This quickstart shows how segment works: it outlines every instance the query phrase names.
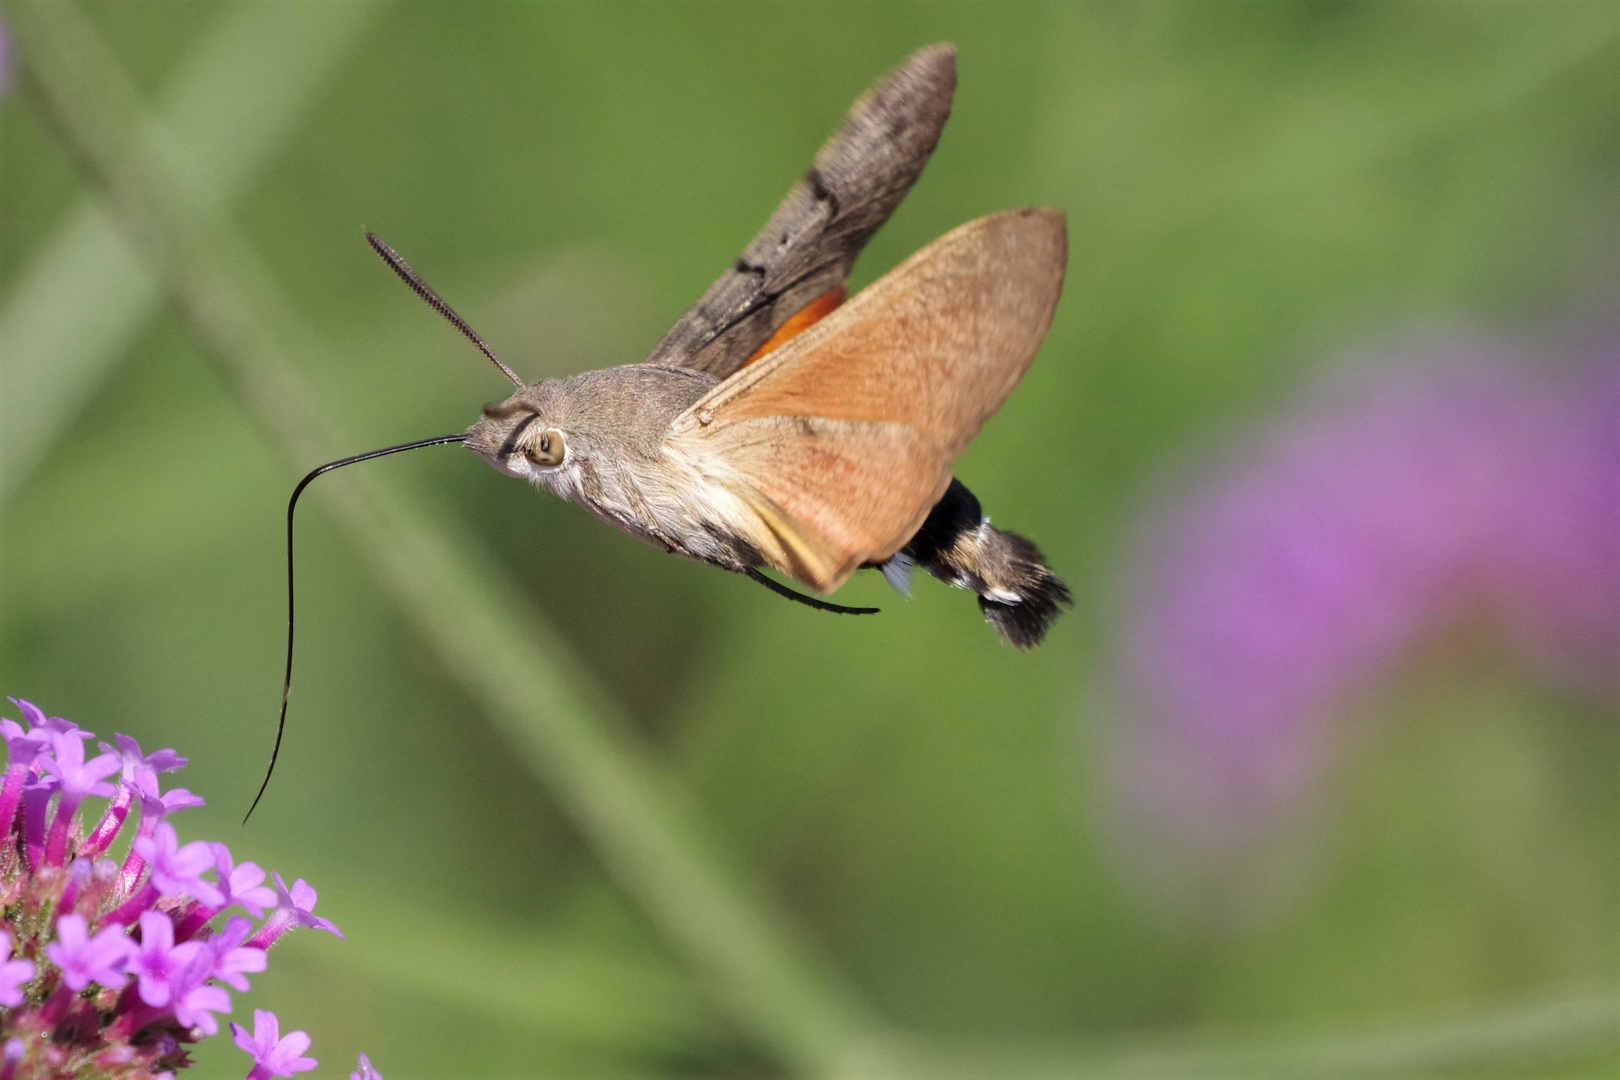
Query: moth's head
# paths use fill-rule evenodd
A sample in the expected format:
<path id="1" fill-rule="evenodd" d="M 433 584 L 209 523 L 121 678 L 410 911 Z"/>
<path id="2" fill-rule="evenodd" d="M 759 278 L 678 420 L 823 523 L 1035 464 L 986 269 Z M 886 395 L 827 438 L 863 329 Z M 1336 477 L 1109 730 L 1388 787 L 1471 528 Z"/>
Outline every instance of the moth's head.
<path id="1" fill-rule="evenodd" d="M 568 431 L 554 381 L 545 381 L 523 388 L 503 402 L 485 405 L 480 419 L 468 430 L 466 444 L 502 473 L 539 483 L 557 478 L 560 473 L 576 465 L 581 450 L 579 434 Z"/>

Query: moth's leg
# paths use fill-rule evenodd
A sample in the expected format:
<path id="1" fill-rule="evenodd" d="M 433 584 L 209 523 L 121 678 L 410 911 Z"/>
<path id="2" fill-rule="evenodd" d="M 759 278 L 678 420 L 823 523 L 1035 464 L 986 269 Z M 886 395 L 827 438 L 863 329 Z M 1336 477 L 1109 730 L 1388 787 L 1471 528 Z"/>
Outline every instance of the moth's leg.
<path id="1" fill-rule="evenodd" d="M 831 603 L 796 591 L 768 577 L 756 568 L 748 567 L 741 571 L 748 577 L 779 595 L 817 610 L 843 614 L 863 615 L 880 613 L 880 609 L 850 607 Z"/>
<path id="2" fill-rule="evenodd" d="M 672 554 L 681 554 L 693 558 L 697 557 L 675 538 L 666 534 L 651 522 L 645 522 L 642 526 L 655 540 L 666 548 L 666 552 Z"/>

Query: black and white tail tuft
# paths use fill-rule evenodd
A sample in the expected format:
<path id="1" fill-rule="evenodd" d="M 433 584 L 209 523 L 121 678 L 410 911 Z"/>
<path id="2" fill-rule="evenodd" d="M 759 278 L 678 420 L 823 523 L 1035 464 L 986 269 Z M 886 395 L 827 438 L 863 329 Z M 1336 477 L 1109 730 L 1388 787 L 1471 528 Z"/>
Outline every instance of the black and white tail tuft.
<path id="1" fill-rule="evenodd" d="M 994 528 L 982 514 L 978 499 L 955 478 L 916 535 L 902 551 L 881 566 L 888 580 L 903 592 L 912 565 L 919 565 L 941 580 L 974 591 L 986 619 L 1009 644 L 1026 649 L 1041 643 L 1052 621 L 1073 602 L 1067 586 L 1047 567 L 1038 548 L 1024 536 Z"/>
<path id="2" fill-rule="evenodd" d="M 1019 648 L 1030 649 L 1042 641 L 1052 621 L 1073 602 L 1067 586 L 1044 564 L 1043 556 L 1033 543 L 1019 534 L 997 530 L 984 521 L 980 534 L 963 554 L 971 587 L 979 594 L 978 603 L 987 620 L 1007 642 Z"/>

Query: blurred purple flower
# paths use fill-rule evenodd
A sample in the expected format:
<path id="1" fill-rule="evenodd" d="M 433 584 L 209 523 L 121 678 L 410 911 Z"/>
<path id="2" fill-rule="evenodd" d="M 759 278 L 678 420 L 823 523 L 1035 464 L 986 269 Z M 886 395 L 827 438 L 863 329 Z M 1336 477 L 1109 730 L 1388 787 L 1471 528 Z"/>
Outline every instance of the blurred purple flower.
<path id="1" fill-rule="evenodd" d="M 1362 368 L 1265 434 L 1251 452 L 1196 488 L 1151 524 L 1138 566 L 1122 642 L 1125 719 L 1118 776 L 1128 813 L 1138 825 L 1196 847 L 1223 847 L 1256 833 L 1309 788 L 1317 772 L 1323 721 L 1355 691 L 1394 666 L 1417 641 L 1460 618 L 1486 614 L 1551 678 L 1604 691 L 1620 682 L 1620 364 L 1608 364 L 1561 388 L 1497 348 L 1455 341 L 1423 351 L 1398 368 Z"/>
<path id="2" fill-rule="evenodd" d="M 0 965 L 0 1006 L 15 1007 L 23 1003 L 25 996 L 20 987 L 33 979 L 36 973 L 36 966 L 28 960 L 11 959 L 12 949 L 12 937 L 8 932 L 0 931 L 0 954 L 6 958 Z"/>
<path id="3" fill-rule="evenodd" d="M 210 1037 L 218 1032 L 218 1024 L 212 1012 L 229 1013 L 232 1007 L 228 992 L 223 988 L 212 984 L 208 981 L 213 971 L 214 957 L 210 951 L 204 950 L 194 955 L 191 961 L 172 975 L 170 990 L 176 1020 L 185 1028 L 197 1028 Z"/>
<path id="4" fill-rule="evenodd" d="M 4 21 L 0 19 L 0 97 L 3 97 L 10 87 L 12 76 L 12 44 Z"/>
<path id="5" fill-rule="evenodd" d="M 351 1072 L 349 1080 L 383 1080 L 382 1076 L 372 1065 L 366 1053 L 360 1053 L 358 1059 L 358 1069 Z"/>

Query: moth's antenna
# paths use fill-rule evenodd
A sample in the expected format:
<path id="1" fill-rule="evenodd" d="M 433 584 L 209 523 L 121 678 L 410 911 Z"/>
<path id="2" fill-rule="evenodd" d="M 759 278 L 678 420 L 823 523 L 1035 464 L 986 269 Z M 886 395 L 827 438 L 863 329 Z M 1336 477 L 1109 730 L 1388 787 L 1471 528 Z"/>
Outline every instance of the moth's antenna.
<path id="1" fill-rule="evenodd" d="M 369 244 L 415 293 L 463 334 L 498 368 L 521 389 L 525 386 L 523 380 L 498 358 L 480 337 L 389 245 L 374 234 L 368 231 L 364 234 Z"/>
<path id="2" fill-rule="evenodd" d="M 751 567 L 743 571 L 747 576 L 779 595 L 817 610 L 843 614 L 863 615 L 880 613 L 881 609 L 849 607 L 835 604 L 800 593 L 768 577 L 756 569 Z"/>
<path id="3" fill-rule="evenodd" d="M 295 507 L 302 492 L 318 476 L 341 467 L 409 450 L 444 444 L 464 442 L 466 434 L 454 434 L 431 438 L 369 452 L 327 463 L 311 471 L 296 485 L 289 502 L 287 516 L 287 551 L 288 627 L 286 664 L 277 733 L 267 773 L 243 821 L 244 826 L 264 794 L 274 770 L 282 740 L 289 701 L 293 659 L 294 631 L 294 591 L 293 528 Z"/>

